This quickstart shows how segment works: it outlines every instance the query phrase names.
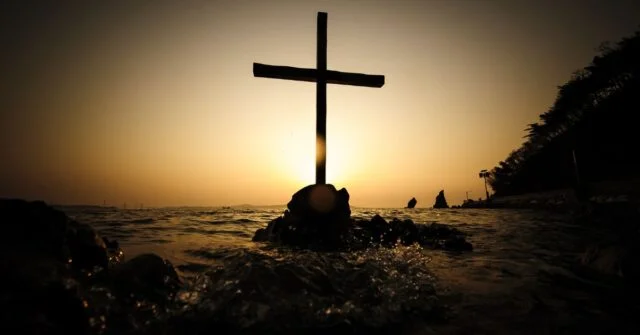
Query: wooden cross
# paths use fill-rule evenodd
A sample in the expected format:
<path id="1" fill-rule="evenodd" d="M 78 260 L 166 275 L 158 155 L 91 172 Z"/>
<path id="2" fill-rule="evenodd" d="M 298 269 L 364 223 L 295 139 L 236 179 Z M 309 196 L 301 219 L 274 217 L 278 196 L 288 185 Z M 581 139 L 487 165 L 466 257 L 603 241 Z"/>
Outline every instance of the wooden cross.
<path id="1" fill-rule="evenodd" d="M 355 73 L 350 73 L 327 70 L 327 13 L 323 12 L 318 12 L 317 23 L 317 65 L 315 69 L 268 65 L 257 63 L 253 63 L 253 72 L 255 77 L 260 77 L 301 81 L 316 82 L 316 107 L 317 111 L 316 120 L 316 184 L 326 184 L 326 83 L 335 84 L 371 87 L 382 87 L 384 84 L 384 75 L 370 75 Z"/>

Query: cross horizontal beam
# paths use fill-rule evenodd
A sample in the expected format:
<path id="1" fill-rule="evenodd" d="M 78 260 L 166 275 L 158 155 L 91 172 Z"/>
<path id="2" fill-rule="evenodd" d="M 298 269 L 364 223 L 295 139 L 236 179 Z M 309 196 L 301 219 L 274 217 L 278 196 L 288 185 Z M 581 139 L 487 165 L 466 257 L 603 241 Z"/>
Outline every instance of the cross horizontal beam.
<path id="1" fill-rule="evenodd" d="M 310 82 L 317 82 L 318 74 L 318 70 L 310 68 L 300 68 L 294 67 L 269 65 L 257 63 L 253 63 L 253 72 L 254 76 L 259 77 Z M 356 73 L 351 73 L 327 70 L 325 75 L 326 83 L 356 86 L 370 87 L 374 87 L 378 88 L 383 86 L 385 82 L 384 75 L 371 75 Z"/>

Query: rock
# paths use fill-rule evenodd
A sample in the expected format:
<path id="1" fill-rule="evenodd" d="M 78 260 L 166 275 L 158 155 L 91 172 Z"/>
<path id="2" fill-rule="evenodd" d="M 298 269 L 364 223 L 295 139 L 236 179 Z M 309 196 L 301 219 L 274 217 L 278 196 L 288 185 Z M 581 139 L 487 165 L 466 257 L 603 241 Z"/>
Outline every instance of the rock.
<path id="1" fill-rule="evenodd" d="M 0 333 L 5 334 L 90 334 L 89 317 L 81 299 L 76 290 L 68 288 L 61 282 L 46 282 L 36 286 L 25 287 L 21 286 L 11 288 L 11 294 L 1 296 L 0 308 L 4 311 L 0 314 Z"/>
<path id="2" fill-rule="evenodd" d="M 419 232 L 418 233 L 419 243 L 423 246 L 428 246 L 439 249 L 462 251 L 471 251 L 473 248 L 471 244 L 464 239 L 464 234 L 455 228 L 452 228 L 446 225 L 437 223 L 432 223 L 429 225 L 418 225 Z"/>
<path id="3" fill-rule="evenodd" d="M 622 271 L 622 261 L 626 255 L 626 251 L 621 246 L 615 245 L 598 245 L 592 246 L 581 256 L 581 263 L 593 269 L 606 274 L 623 277 L 624 275 Z"/>
<path id="4" fill-rule="evenodd" d="M 472 245 L 465 240 L 463 233 L 456 229 L 443 224 L 433 223 L 429 225 L 420 224 L 416 224 L 410 219 L 401 220 L 394 218 L 391 222 L 387 223 L 382 217 L 376 215 L 370 220 L 361 220 L 356 222 L 354 226 L 357 232 L 354 236 L 357 239 L 362 239 L 362 241 L 356 241 L 357 245 L 361 245 L 366 247 L 380 245 L 382 246 L 393 247 L 399 244 L 406 245 L 417 243 L 423 246 L 438 249 L 461 251 L 468 251 L 472 250 Z"/>
<path id="5" fill-rule="evenodd" d="M 305 187 L 294 194 L 291 200 L 287 205 L 291 215 L 302 219 L 322 217 L 327 218 L 348 219 L 351 213 L 349 205 L 349 195 L 346 189 L 342 188 L 338 192 L 333 185 L 329 184 L 321 185 L 314 184 Z"/>
<path id="6" fill-rule="evenodd" d="M 471 244 L 464 239 L 464 235 L 456 229 L 441 224 L 419 225 L 408 219 L 402 220 L 395 218 L 389 223 L 379 215 L 374 216 L 369 220 L 350 220 L 349 195 L 345 189 L 338 191 L 331 185 L 312 185 L 306 187 L 294 194 L 283 215 L 269 222 L 268 227 L 257 229 L 252 241 L 261 242 L 270 242 L 316 250 L 355 250 L 379 246 L 393 247 L 399 244 L 408 245 L 418 243 L 423 246 L 441 249 L 466 251 L 472 249 Z"/>
<path id="7" fill-rule="evenodd" d="M 0 222 L 2 226 L 2 234 L 0 234 L 0 252 L 5 253 L 31 253 L 51 257 L 64 263 L 70 254 L 65 248 L 65 235 L 69 221 L 65 214 L 47 206 L 44 202 L 30 202 L 14 199 L 1 199 L 0 204 Z"/>
<path id="8" fill-rule="evenodd" d="M 168 310 L 164 306 L 173 301 L 181 281 L 172 265 L 158 256 L 150 254 L 141 255 L 123 264 L 124 255 L 117 242 L 101 237 L 91 226 L 73 221 L 62 212 L 48 206 L 43 202 L 29 202 L 22 200 L 0 199 L 0 223 L 3 229 L 0 241 L 0 310 L 7 312 L 0 314 L 0 334 L 101 334 L 105 329 L 117 329 L 130 334 L 141 326 L 135 322 L 135 316 L 151 312 L 157 317 Z"/>
<path id="9" fill-rule="evenodd" d="M 90 285 L 96 269 L 107 269 L 107 255 L 105 243 L 91 226 L 73 221 L 62 212 L 51 207 L 40 201 L 31 202 L 15 199 L 0 199 L 0 222 L 2 229 L 0 240 L 0 271 L 3 275 L 0 284 L 0 309 L 7 312 L 0 317 L 0 333 L 85 334 L 89 332 L 88 315 L 78 285 Z"/>
<path id="10" fill-rule="evenodd" d="M 461 236 L 457 235 L 452 238 L 444 240 L 443 245 L 443 249 L 447 250 L 464 251 L 470 251 L 474 250 L 472 244 L 467 241 Z"/>
<path id="11" fill-rule="evenodd" d="M 449 208 L 444 194 L 444 190 L 441 190 L 436 197 L 435 202 L 433 206 L 433 208 Z"/>
<path id="12" fill-rule="evenodd" d="M 108 258 L 105 243 L 91 226 L 73 221 L 62 212 L 48 206 L 42 201 L 29 202 L 16 199 L 0 199 L 0 219 L 3 231 L 0 238 L 0 252 L 8 257 L 20 257 L 20 255 L 30 254 L 67 264 L 71 258 L 72 266 L 77 269 L 90 269 L 96 266 L 107 268 Z"/>
<path id="13" fill-rule="evenodd" d="M 410 245 L 414 243 L 419 241 L 419 237 L 418 230 L 417 226 L 411 220 L 407 219 L 402 221 L 394 217 L 390 224 L 392 229 L 395 233 L 396 243 L 400 242 L 404 245 Z"/>
<path id="14" fill-rule="evenodd" d="M 98 266 L 106 269 L 108 265 L 108 257 L 105 242 L 90 225 L 75 223 L 69 225 L 67 232 L 68 244 L 71 256 L 73 266 L 79 268 L 86 269 L 90 269 L 95 266 Z"/>
<path id="15" fill-rule="evenodd" d="M 265 242 L 269 241 L 269 236 L 267 233 L 267 229 L 263 228 L 259 228 L 254 234 L 252 241 L 257 242 Z"/>
<path id="16" fill-rule="evenodd" d="M 285 210 L 283 217 L 279 217 L 269 222 L 268 226 L 257 230 L 252 240 L 261 242 L 268 241 L 274 242 L 278 242 L 282 241 L 281 234 L 283 231 L 285 226 L 290 227 L 286 229 L 295 230 L 294 228 L 298 223 L 299 220 L 297 220 L 290 216 L 289 210 Z"/>
<path id="17" fill-rule="evenodd" d="M 380 244 L 384 240 L 386 232 L 387 234 L 391 228 L 387 222 L 380 216 L 375 214 L 370 221 L 365 220 L 357 222 L 356 225 L 361 228 L 363 232 L 366 232 L 366 234 L 360 234 L 361 238 L 365 239 L 368 244 Z"/>
<path id="18" fill-rule="evenodd" d="M 103 241 L 107 249 L 115 250 L 119 249 L 119 245 L 118 241 L 114 240 L 109 240 L 108 238 L 104 237 L 103 236 Z"/>
<path id="19" fill-rule="evenodd" d="M 640 266 L 637 261 L 640 256 L 640 238 L 637 233 L 630 232 L 626 235 L 622 236 L 613 235 L 601 242 L 591 245 L 581 257 L 581 263 L 589 268 L 605 274 L 617 276 L 636 283 L 640 280 Z"/>
<path id="20" fill-rule="evenodd" d="M 407 208 L 414 208 L 416 206 L 417 202 L 417 201 L 414 196 L 413 198 L 410 199 L 407 205 Z"/>
<path id="21" fill-rule="evenodd" d="M 171 263 L 154 254 L 142 254 L 114 268 L 112 272 L 112 276 L 113 286 L 120 296 L 127 299 L 130 297 L 147 300 L 158 303 L 165 303 L 172 299 L 182 282 L 176 271 Z"/>
<path id="22" fill-rule="evenodd" d="M 284 211 L 284 216 L 272 220 L 264 231 L 259 230 L 254 237 L 253 241 L 268 241 L 277 242 L 287 245 L 316 249 L 335 248 L 343 244 L 343 240 L 351 225 L 349 199 L 349 195 L 345 188 L 338 191 L 333 185 L 327 184 L 325 185 L 309 185 L 295 193 L 287 206 L 288 210 Z"/>

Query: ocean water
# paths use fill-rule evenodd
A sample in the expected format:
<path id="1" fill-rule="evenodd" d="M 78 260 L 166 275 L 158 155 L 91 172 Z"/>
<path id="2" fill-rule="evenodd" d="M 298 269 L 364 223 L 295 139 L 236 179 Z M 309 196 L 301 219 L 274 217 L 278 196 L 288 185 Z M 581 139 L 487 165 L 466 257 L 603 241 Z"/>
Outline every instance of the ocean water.
<path id="1" fill-rule="evenodd" d="M 216 327 L 265 333 L 292 330 L 299 333 L 314 331 L 386 332 L 416 334 L 638 334 L 640 329 L 636 324 L 639 307 L 636 293 L 618 278 L 596 273 L 580 265 L 580 258 L 589 244 L 600 239 L 600 232 L 574 223 L 569 216 L 559 213 L 523 210 L 451 209 L 352 209 L 352 217 L 367 219 L 378 213 L 385 219 L 408 218 L 417 223 L 445 223 L 462 230 L 474 247 L 474 251 L 461 253 L 424 249 L 418 246 L 372 249 L 350 253 L 298 251 L 251 241 L 254 232 L 282 213 L 285 207 L 171 208 L 128 210 L 93 207 L 61 208 L 72 218 L 92 225 L 104 236 L 118 241 L 128 259 L 140 254 L 153 252 L 169 260 L 184 279 L 184 286 L 178 295 L 181 308 L 167 309 L 153 317 L 158 324 L 164 333 L 205 333 Z"/>

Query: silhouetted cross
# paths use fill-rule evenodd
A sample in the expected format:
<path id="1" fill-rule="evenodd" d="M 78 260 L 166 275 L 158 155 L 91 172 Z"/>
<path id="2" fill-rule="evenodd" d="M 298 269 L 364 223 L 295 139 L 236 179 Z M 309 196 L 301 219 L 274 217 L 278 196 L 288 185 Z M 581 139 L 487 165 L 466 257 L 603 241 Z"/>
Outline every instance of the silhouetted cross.
<path id="1" fill-rule="evenodd" d="M 371 87 L 382 87 L 384 84 L 384 75 L 370 75 L 355 73 L 350 73 L 327 70 L 327 13 L 323 12 L 318 12 L 317 24 L 317 65 L 315 69 L 268 65 L 257 63 L 253 63 L 253 70 L 254 76 L 259 77 L 282 79 L 301 81 L 316 82 L 316 106 L 317 110 L 316 121 L 316 184 L 326 184 L 326 83 L 335 84 Z"/>

